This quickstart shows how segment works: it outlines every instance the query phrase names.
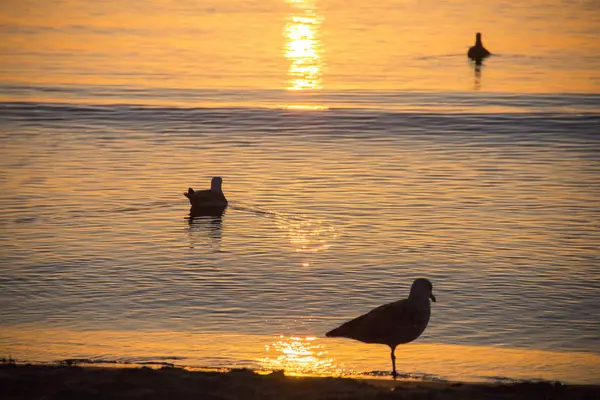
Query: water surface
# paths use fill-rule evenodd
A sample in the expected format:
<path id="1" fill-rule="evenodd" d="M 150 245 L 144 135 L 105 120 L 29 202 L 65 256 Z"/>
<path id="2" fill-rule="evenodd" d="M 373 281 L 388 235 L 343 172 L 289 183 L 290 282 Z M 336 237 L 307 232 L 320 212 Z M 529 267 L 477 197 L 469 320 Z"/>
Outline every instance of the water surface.
<path id="1" fill-rule="evenodd" d="M 594 2 L 516 3 L 406 2 L 269 1 L 258 4 L 238 0 L 225 2 L 100 2 L 2 2 L 0 58 L 0 256 L 0 353 L 22 360 L 47 361 L 71 358 L 126 362 L 171 362 L 187 366 L 283 368 L 289 373 L 348 374 L 386 374 L 391 369 L 387 347 L 323 338 L 324 332 L 379 305 L 405 297 L 414 277 L 431 278 L 437 298 L 429 327 L 417 342 L 398 348 L 398 369 L 425 379 L 555 379 L 570 382 L 599 382 L 600 236 L 600 142 L 598 29 L 600 17 Z M 222 176 L 230 206 L 222 217 L 190 219 L 184 190 L 207 187 L 212 176 Z M 484 31 L 484 42 L 496 55 L 477 68 L 464 57 L 476 31 Z"/>

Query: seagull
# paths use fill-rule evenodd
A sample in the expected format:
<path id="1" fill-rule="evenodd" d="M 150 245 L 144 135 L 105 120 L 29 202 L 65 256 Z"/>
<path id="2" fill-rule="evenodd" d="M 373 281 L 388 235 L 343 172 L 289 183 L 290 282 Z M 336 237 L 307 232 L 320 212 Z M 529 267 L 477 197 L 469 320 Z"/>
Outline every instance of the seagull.
<path id="1" fill-rule="evenodd" d="M 219 215 L 223 213 L 228 204 L 228 202 L 222 191 L 222 177 L 213 177 L 211 181 L 211 188 L 207 190 L 199 190 L 195 191 L 191 186 L 186 193 L 182 193 L 189 199 L 191 206 L 190 215 L 194 216 L 209 215 Z"/>
<path id="2" fill-rule="evenodd" d="M 433 286 L 429 280 L 424 278 L 418 278 L 412 284 L 408 298 L 380 306 L 363 315 L 349 321 L 326 333 L 326 337 L 343 337 L 357 340 L 366 343 L 387 344 L 391 349 L 391 357 L 393 369 L 392 375 L 395 381 L 397 375 L 395 361 L 395 350 L 398 345 L 407 343 L 415 340 L 423 333 L 429 321 L 431 312 L 429 299 L 436 303 L 436 299 L 432 292 Z"/>
<path id="3" fill-rule="evenodd" d="M 470 59 L 474 60 L 479 63 L 485 58 L 492 54 L 483 46 L 481 39 L 481 33 L 476 33 L 476 42 L 474 46 L 470 47 L 467 54 Z"/>

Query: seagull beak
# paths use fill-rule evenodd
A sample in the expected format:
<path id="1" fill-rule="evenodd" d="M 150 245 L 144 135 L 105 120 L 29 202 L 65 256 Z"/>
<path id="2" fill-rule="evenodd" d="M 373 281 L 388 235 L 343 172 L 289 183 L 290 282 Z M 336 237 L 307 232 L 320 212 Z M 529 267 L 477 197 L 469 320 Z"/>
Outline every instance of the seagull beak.
<path id="1" fill-rule="evenodd" d="M 436 302 L 436 297 L 432 294 L 430 294 L 430 299 L 434 302 Z"/>

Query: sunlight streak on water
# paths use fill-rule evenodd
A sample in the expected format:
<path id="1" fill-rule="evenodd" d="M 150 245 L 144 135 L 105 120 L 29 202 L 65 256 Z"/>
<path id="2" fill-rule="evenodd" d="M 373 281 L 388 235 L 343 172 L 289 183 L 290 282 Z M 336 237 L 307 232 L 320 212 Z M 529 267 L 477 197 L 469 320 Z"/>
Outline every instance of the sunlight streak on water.
<path id="1" fill-rule="evenodd" d="M 296 13 L 290 17 L 285 27 L 285 36 L 287 41 L 285 51 L 285 56 L 290 62 L 288 73 L 289 78 L 287 90 L 317 90 L 323 88 L 323 71 L 324 67 L 323 52 L 323 45 L 320 39 L 320 31 L 323 18 L 317 14 L 315 4 L 317 0 L 286 0 L 295 7 Z"/>
<path id="2" fill-rule="evenodd" d="M 326 251 L 331 247 L 333 242 L 337 239 L 338 235 L 334 226 L 328 225 L 320 221 L 312 221 L 290 220 L 278 219 L 278 228 L 286 231 L 291 243 L 295 248 L 297 252 L 313 252 Z"/>
<path id="3" fill-rule="evenodd" d="M 265 345 L 265 350 L 269 355 L 260 361 L 262 368 L 269 370 L 284 370 L 287 375 L 315 374 L 332 375 L 339 374 L 339 369 L 336 365 L 333 359 L 328 356 L 328 351 L 317 341 L 315 337 L 286 337 L 281 335 L 278 340 L 269 345 Z"/>

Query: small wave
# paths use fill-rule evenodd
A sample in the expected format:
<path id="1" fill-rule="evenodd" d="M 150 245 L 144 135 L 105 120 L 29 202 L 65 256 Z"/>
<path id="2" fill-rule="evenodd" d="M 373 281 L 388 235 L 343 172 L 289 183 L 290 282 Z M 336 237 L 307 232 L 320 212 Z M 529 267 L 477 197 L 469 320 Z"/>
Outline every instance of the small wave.
<path id="1" fill-rule="evenodd" d="M 441 382 L 448 382 L 448 380 L 443 378 L 438 375 L 419 372 L 398 372 L 398 378 L 402 380 L 414 380 L 418 381 Z M 359 376 L 364 377 L 387 377 L 391 376 L 391 371 L 373 370 L 375 371 L 364 372 L 359 374 Z"/>
<path id="2" fill-rule="evenodd" d="M 493 383 L 524 384 L 547 384 L 562 385 L 562 382 L 556 381 L 548 381 L 550 380 L 532 378 L 526 379 L 520 379 L 503 376 L 480 376 L 479 378 L 486 381 Z"/>
<path id="3" fill-rule="evenodd" d="M 156 357 L 135 357 L 137 358 L 129 357 L 107 358 L 101 357 L 79 358 L 71 358 L 55 360 L 54 363 L 62 365 L 68 365 L 70 366 L 75 365 L 106 364 L 129 365 L 147 365 L 170 366 L 175 366 L 175 363 L 169 361 L 181 361 L 186 359 L 186 357 L 170 356 L 158 356 Z"/>
<path id="4" fill-rule="evenodd" d="M 291 99 L 285 90 L 230 90 L 129 88 L 120 86 L 95 88 L 87 86 L 34 86 L 0 85 L 0 90 L 11 95 L 11 101 L 0 102 L 0 118 L 12 118 L 24 121 L 43 121 L 78 120 L 108 115 L 115 120 L 143 122 L 191 120 L 213 116 L 217 118 L 227 114 L 235 121 L 243 122 L 249 117 L 257 118 L 259 111 L 281 114 L 290 117 L 336 112 L 343 110 L 378 112 L 426 113 L 525 113 L 540 112 L 585 113 L 597 114 L 600 94 L 580 92 L 530 93 L 414 90 L 331 90 L 308 96 L 298 95 Z M 432 57 L 437 58 L 456 58 L 455 53 Z M 60 94 L 60 102 L 45 98 Z M 422 61 L 430 61 L 431 57 L 423 57 Z M 30 98 L 38 98 L 38 102 L 30 102 Z M 202 103 L 198 103 L 197 99 L 207 99 Z M 221 123 L 223 119 L 216 119 L 214 123 Z M 162 104 L 159 99 L 170 99 Z"/>

